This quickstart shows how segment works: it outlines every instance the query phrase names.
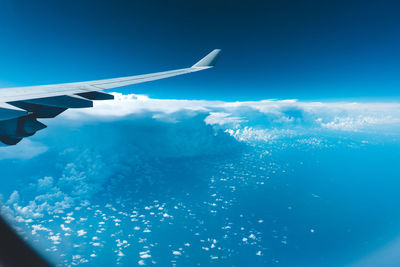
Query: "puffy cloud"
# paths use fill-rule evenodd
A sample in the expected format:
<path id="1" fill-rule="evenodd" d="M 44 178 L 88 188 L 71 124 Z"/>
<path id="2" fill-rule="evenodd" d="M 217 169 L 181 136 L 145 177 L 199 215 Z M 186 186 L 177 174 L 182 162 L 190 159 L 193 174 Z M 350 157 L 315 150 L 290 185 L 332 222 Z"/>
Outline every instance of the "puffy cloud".
<path id="1" fill-rule="evenodd" d="M 176 187 L 189 182 L 189 188 L 200 188 L 204 186 L 197 179 L 208 171 L 206 164 L 217 156 L 225 159 L 244 147 L 248 141 L 297 143 L 317 147 L 326 145 L 325 135 L 320 133 L 362 132 L 395 133 L 400 121 L 400 104 L 368 103 L 335 103 L 301 102 L 294 100 L 272 100 L 245 102 L 170 100 L 151 99 L 145 96 L 115 94 L 116 101 L 96 101 L 94 109 L 70 110 L 56 119 L 46 121 L 51 127 L 35 136 L 29 143 L 46 149 L 36 155 L 37 161 L 24 167 L 30 170 L 36 167 L 34 163 L 43 162 L 52 167 L 32 178 L 30 186 L 21 186 L 11 194 L 3 210 L 18 221 L 25 224 L 30 220 L 35 221 L 31 226 L 31 231 L 37 232 L 63 231 L 62 239 L 73 236 L 90 236 L 91 232 L 82 225 L 86 222 L 79 220 L 79 215 L 91 209 L 101 222 L 97 223 L 90 222 L 93 218 L 84 213 L 89 222 L 99 226 L 95 233 L 100 234 L 112 227 L 122 227 L 124 222 L 106 216 L 102 208 L 117 212 L 114 207 L 120 202 L 113 189 L 125 189 L 130 192 L 131 202 L 147 195 L 140 191 L 146 189 L 157 190 L 157 183 L 163 187 L 159 196 L 167 195 L 171 186 L 162 186 L 172 184 Z M 175 213 L 171 210 L 160 211 L 158 215 L 161 220 L 169 221 L 174 219 Z M 150 235 L 149 225 L 134 226 L 135 231 Z M 48 220 L 43 227 L 46 217 L 58 221 L 55 228 Z M 234 176 L 247 175 L 246 170 L 238 169 Z M 109 206 L 95 206 L 103 200 L 114 204 Z M 103 240 L 90 245 L 95 248 L 103 246 Z M 59 242 L 60 236 L 52 235 L 50 241 Z M 253 240 L 249 235 L 245 235 L 249 243 Z M 100 255 L 97 250 L 92 255 Z M 147 259 L 149 253 L 141 257 Z M 124 203 L 131 204 L 128 198 Z M 282 139 L 291 138 L 290 142 Z"/>
<path id="2" fill-rule="evenodd" d="M 127 116 L 116 121 L 103 122 L 99 124 L 89 124 L 77 127 L 78 131 L 71 130 L 68 123 L 50 128 L 43 140 L 50 148 L 49 152 L 39 156 L 38 161 L 45 162 L 49 166 L 56 166 L 56 169 L 48 170 L 43 178 L 37 178 L 29 186 L 23 187 L 11 194 L 4 210 L 12 217 L 25 220 L 31 218 L 42 218 L 48 215 L 60 214 L 89 201 L 93 195 L 106 191 L 109 186 L 118 182 L 118 177 L 128 176 L 137 169 L 146 168 L 152 169 L 152 164 L 157 164 L 159 159 L 168 158 L 172 159 L 186 157 L 204 156 L 229 152 L 240 147 L 235 139 L 221 130 L 215 129 L 204 122 L 206 114 L 172 114 L 176 117 L 181 119 L 173 123 L 154 118 L 152 114 L 138 118 Z M 26 167 L 34 168 L 33 163 Z M 42 136 L 38 136 L 36 140 L 41 140 Z"/>
<path id="3" fill-rule="evenodd" d="M 43 179 L 39 179 L 37 185 L 37 186 L 40 191 L 47 191 L 45 192 L 51 191 L 49 190 L 53 188 L 53 178 L 51 177 L 44 177 Z"/>
<path id="4" fill-rule="evenodd" d="M 36 181 L 30 187 L 12 193 L 6 204 L 9 213 L 26 219 L 43 217 L 45 213 L 57 214 L 83 201 L 88 201 L 93 195 L 106 189 L 117 169 L 119 173 L 132 172 L 132 166 L 144 166 L 150 160 L 165 158 L 177 158 L 221 154 L 227 154 L 240 147 L 240 142 L 260 141 L 265 142 L 272 142 L 281 138 L 290 138 L 299 136 L 298 143 L 316 146 L 325 145 L 324 140 L 319 137 L 321 131 L 333 131 L 395 133 L 400 124 L 400 103 L 337 103 L 303 102 L 295 100 L 271 100 L 238 102 L 175 100 L 152 99 L 141 95 L 124 95 L 115 93 L 116 101 L 97 101 L 93 109 L 70 110 L 57 119 L 47 121 L 54 124 L 42 135 L 35 136 L 33 141 L 28 140 L 20 146 L 10 148 L 11 153 L 0 150 L 0 158 L 22 158 L 41 157 L 54 166 L 59 166 L 58 171 Z M 20 153 L 19 149 L 24 149 L 29 146 L 28 152 Z M 54 153 L 59 156 L 53 158 Z"/>
<path id="5" fill-rule="evenodd" d="M 199 114 L 206 114 L 205 120 L 206 124 L 222 126 L 226 128 L 242 128 L 246 127 L 259 128 L 292 128 L 297 127 L 322 130 L 349 131 L 353 132 L 390 130 L 398 125 L 400 121 L 400 103 L 366 103 L 344 102 L 329 103 L 315 102 L 303 102 L 295 100 L 269 100 L 236 102 L 180 100 L 169 100 L 153 99 L 140 95 L 124 95 L 115 93 L 115 101 L 96 102 L 94 109 L 74 110 L 66 112 L 62 119 L 79 120 L 114 120 L 118 118 L 129 116 L 144 116 L 151 114 L 153 119 L 174 123 Z"/>
<path id="6" fill-rule="evenodd" d="M 65 113 L 64 117 L 72 119 L 79 119 L 91 117 L 104 118 L 102 119 L 109 118 L 115 119 L 117 117 L 122 117 L 133 114 L 154 113 L 172 114 L 183 110 L 188 111 L 196 111 L 198 112 L 210 110 L 206 107 L 210 105 L 213 106 L 223 102 L 213 101 L 176 100 L 168 100 L 152 99 L 142 95 L 136 95 L 132 94 L 128 95 L 123 95 L 118 93 L 114 93 L 115 99 L 114 101 L 98 101 L 94 103 L 94 108 L 88 109 L 73 110 Z"/>
<path id="7" fill-rule="evenodd" d="M 8 201 L 4 204 L 10 205 L 11 204 L 17 203 L 19 200 L 20 199 L 18 191 L 15 190 L 10 196 Z"/>
<path id="8" fill-rule="evenodd" d="M 80 230 L 78 230 L 77 233 L 78 236 L 83 236 L 88 233 L 84 230 L 82 229 Z"/>
<path id="9" fill-rule="evenodd" d="M 231 114 L 223 112 L 210 112 L 210 114 L 205 120 L 206 123 L 212 125 L 216 125 L 214 124 L 221 125 L 227 125 L 231 124 L 234 125 L 240 123 L 244 121 L 241 117 L 232 117 Z"/>
<path id="10" fill-rule="evenodd" d="M 89 200 L 91 196 L 105 190 L 117 170 L 121 173 L 132 171 L 131 166 L 144 166 L 150 159 L 191 157 L 218 154 L 227 154 L 240 147 L 240 142 L 260 141 L 265 142 L 272 142 L 281 138 L 289 138 L 300 136 L 297 143 L 317 146 L 324 145 L 324 140 L 319 137 L 321 131 L 333 131 L 395 133 L 400 124 L 400 103 L 338 103 L 300 102 L 296 100 L 272 100 L 237 102 L 177 100 L 168 100 L 152 99 L 145 96 L 115 94 L 116 101 L 97 101 L 93 109 L 70 110 L 57 119 L 47 121 L 53 124 L 44 135 L 35 136 L 33 141 L 25 141 L 31 148 L 25 157 L 29 159 L 33 155 L 43 158 L 55 166 L 62 166 L 58 171 L 38 180 L 23 192 L 15 191 L 7 202 L 8 213 L 25 218 L 40 218 L 46 213 L 57 214 L 83 201 Z M 2 154 L 0 150 L 0 158 L 10 158 L 16 151 Z M 55 160 L 51 153 L 58 155 Z M 46 143 L 42 146 L 39 141 Z M 44 153 L 50 148 L 49 153 Z"/>

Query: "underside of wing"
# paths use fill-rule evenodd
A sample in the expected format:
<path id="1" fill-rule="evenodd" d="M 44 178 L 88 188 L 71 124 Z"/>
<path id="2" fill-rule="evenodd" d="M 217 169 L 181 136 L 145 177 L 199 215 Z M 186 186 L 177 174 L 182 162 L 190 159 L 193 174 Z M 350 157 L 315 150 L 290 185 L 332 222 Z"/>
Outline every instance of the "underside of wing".
<path id="1" fill-rule="evenodd" d="M 38 131 L 47 127 L 37 119 L 49 118 L 53 118 L 70 108 L 87 108 L 93 106 L 93 100 L 110 100 L 115 97 L 102 91 L 105 90 L 157 80 L 185 74 L 199 71 L 213 67 L 219 54 L 220 50 L 216 49 L 191 67 L 182 69 L 155 73 L 94 81 L 63 84 L 0 89 L 0 141 L 7 145 L 15 145 L 24 138 L 33 135 Z"/>

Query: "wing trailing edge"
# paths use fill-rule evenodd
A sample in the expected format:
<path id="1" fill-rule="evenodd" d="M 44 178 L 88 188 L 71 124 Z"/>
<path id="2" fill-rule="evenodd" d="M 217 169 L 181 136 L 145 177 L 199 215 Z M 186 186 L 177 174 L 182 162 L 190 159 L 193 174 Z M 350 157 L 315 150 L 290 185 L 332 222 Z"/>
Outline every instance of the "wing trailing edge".
<path id="1" fill-rule="evenodd" d="M 162 72 L 124 77 L 84 82 L 37 86 L 20 87 L 0 89 L 0 141 L 8 145 L 13 145 L 19 142 L 23 138 L 30 136 L 43 129 L 47 126 L 36 120 L 43 118 L 53 118 L 70 108 L 84 108 L 93 107 L 93 100 L 107 100 L 114 99 L 113 95 L 103 92 L 107 90 L 137 84 L 176 76 L 204 70 L 214 67 L 221 51 L 220 49 L 215 49 L 191 67 Z"/>

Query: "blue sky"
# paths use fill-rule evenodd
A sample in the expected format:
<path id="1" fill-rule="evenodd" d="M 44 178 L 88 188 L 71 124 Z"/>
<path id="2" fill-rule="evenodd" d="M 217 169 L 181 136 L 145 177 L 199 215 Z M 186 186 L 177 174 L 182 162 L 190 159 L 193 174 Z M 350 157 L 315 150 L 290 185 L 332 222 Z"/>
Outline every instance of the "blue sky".
<path id="1" fill-rule="evenodd" d="M 317 100 L 332 101 L 340 99 L 364 101 L 398 101 L 400 97 L 400 65 L 399 3 L 395 1 L 368 2 L 364 1 L 152 1 L 44 1 L 4 0 L 0 9 L 0 87 L 80 81 L 152 72 L 188 66 L 214 48 L 223 48 L 223 53 L 217 68 L 211 71 L 136 86 L 123 91 L 149 95 L 156 98 L 198 99 L 239 101 L 248 100 L 297 98 L 303 100 Z"/>

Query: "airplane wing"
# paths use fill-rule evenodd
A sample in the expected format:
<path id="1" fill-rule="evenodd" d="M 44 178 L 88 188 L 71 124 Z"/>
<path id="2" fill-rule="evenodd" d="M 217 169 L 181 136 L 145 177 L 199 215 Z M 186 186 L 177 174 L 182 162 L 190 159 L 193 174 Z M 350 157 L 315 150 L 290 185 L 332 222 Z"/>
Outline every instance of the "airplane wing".
<path id="1" fill-rule="evenodd" d="M 92 81 L 51 85 L 20 87 L 0 89 L 0 141 L 7 145 L 15 145 L 24 138 L 33 135 L 38 131 L 43 129 L 47 126 L 36 119 L 49 118 L 53 118 L 60 114 L 69 108 L 86 108 L 93 107 L 93 100 L 109 100 L 114 98 L 113 96 L 104 92 L 106 90 L 141 83 L 162 79 L 212 68 L 216 63 L 220 50 L 216 49 L 192 66 L 187 68 L 155 73 L 117 78 Z"/>

